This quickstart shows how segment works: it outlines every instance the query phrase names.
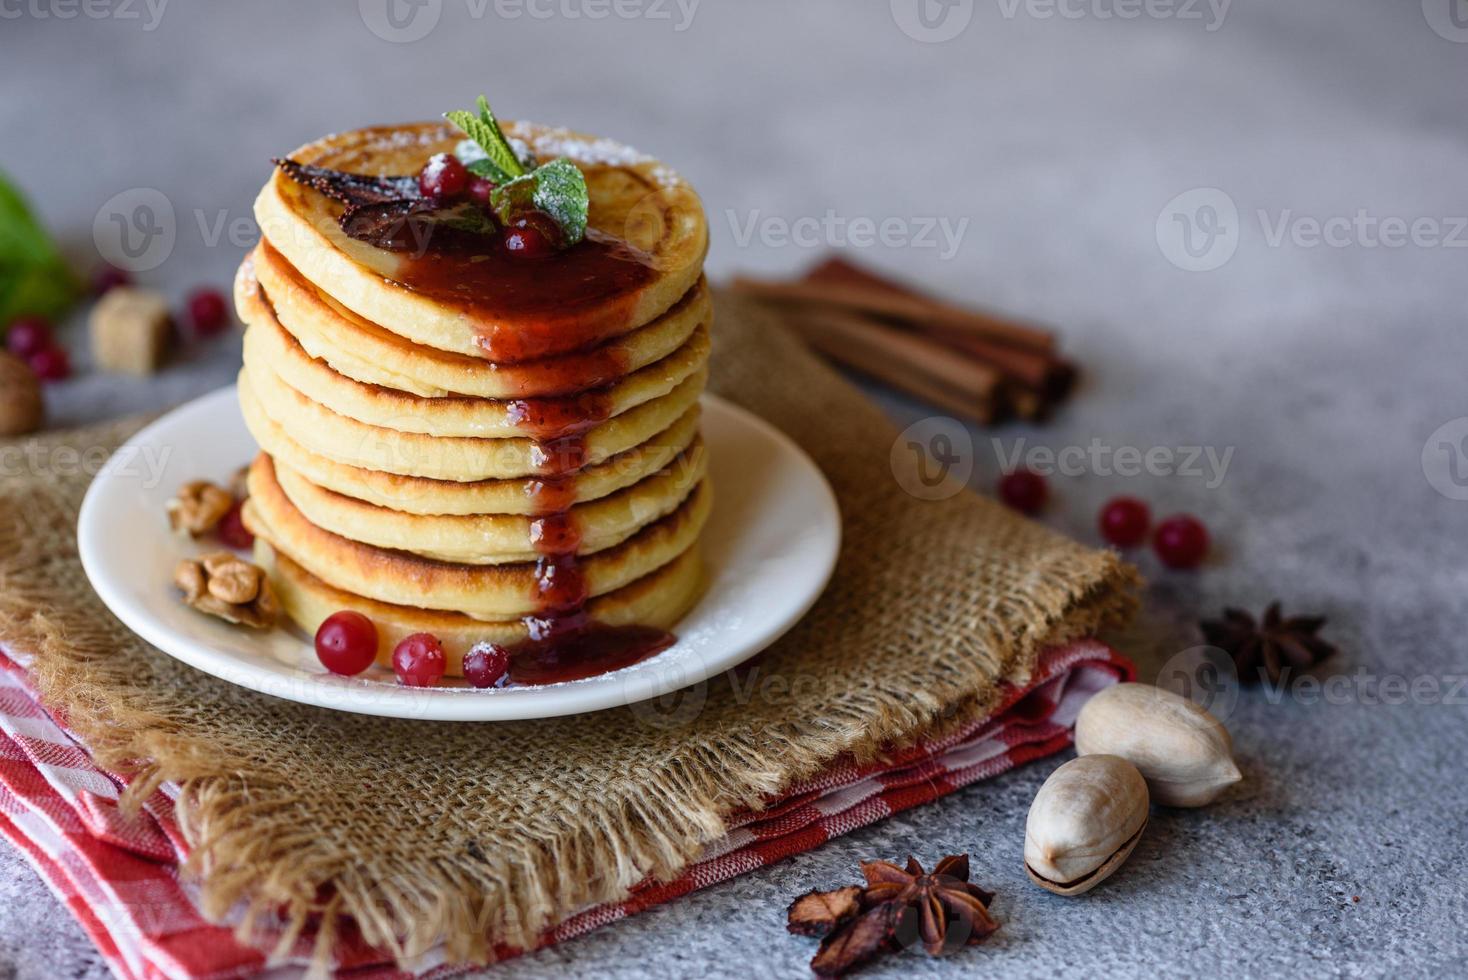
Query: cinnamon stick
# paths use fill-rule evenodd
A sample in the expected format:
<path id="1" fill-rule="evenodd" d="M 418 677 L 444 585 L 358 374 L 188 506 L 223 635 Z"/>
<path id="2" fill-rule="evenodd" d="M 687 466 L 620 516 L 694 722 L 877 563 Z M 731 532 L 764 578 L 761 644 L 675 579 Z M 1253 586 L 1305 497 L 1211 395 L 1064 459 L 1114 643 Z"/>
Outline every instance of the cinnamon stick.
<path id="1" fill-rule="evenodd" d="M 1043 354 L 1053 351 L 1055 344 L 1053 335 L 1043 330 L 1018 324 L 987 314 L 961 309 L 939 301 L 856 282 L 842 285 L 816 280 L 775 282 L 736 276 L 731 285 L 732 290 L 786 306 L 827 306 L 863 314 L 894 318 L 916 324 L 927 324 L 964 337 L 1003 344 Z"/>
<path id="2" fill-rule="evenodd" d="M 940 343 L 887 326 L 845 309 L 818 308 L 801 311 L 786 318 L 786 324 L 814 349 L 837 362 L 909 394 L 984 423 L 994 421 L 1002 404 L 1001 390 L 1004 379 L 1001 373 L 988 365 L 957 357 Z"/>

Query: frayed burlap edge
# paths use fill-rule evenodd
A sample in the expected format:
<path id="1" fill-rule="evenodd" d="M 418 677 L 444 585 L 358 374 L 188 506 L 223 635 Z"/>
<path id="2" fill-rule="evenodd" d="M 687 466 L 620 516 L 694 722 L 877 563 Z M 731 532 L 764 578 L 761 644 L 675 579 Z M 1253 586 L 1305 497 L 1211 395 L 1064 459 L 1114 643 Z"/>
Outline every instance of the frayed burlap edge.
<path id="1" fill-rule="evenodd" d="M 86 481 L 33 478 L 11 482 L 4 496 L 13 513 L 0 526 L 0 643 L 34 655 L 32 674 L 45 702 L 59 708 L 102 765 L 134 777 L 127 799 L 135 803 L 167 779 L 181 785 L 178 820 L 194 851 L 189 869 L 198 875 L 206 914 L 216 918 L 243 902 L 250 912 L 240 930 L 247 935 L 259 918 L 283 916 L 287 926 L 281 954 L 309 927 L 317 930 L 315 970 L 324 970 L 342 918 L 350 919 L 366 942 L 387 951 L 405 966 L 440 943 L 453 962 L 486 962 L 510 949 L 534 947 L 543 931 L 589 905 L 618 901 L 645 877 L 672 878 L 725 830 L 726 817 L 818 772 L 844 753 L 869 759 L 891 746 L 932 735 L 987 713 L 998 696 L 997 685 L 958 675 L 936 681 L 918 696 L 886 690 L 878 681 L 848 695 L 834 712 L 818 719 L 796 718 L 766 729 L 706 733 L 693 755 L 652 761 L 571 820 L 552 812 L 486 851 L 405 859 L 353 850 L 301 821 L 302 787 L 274 777 L 243 758 L 182 732 L 157 689 L 138 683 L 133 656 L 117 656 L 120 643 L 156 657 L 103 611 L 82 580 L 72 542 L 76 506 Z M 1108 552 L 1084 552 L 1086 568 L 1061 576 L 1062 586 L 1037 581 L 1035 594 L 1017 600 L 1049 613 L 1030 618 L 1018 634 L 977 637 L 977 648 L 1006 651 L 988 677 L 1024 684 L 1042 648 L 1122 623 L 1134 610 L 1135 571 Z M 56 444 L 117 444 L 137 423 L 51 437 Z"/>

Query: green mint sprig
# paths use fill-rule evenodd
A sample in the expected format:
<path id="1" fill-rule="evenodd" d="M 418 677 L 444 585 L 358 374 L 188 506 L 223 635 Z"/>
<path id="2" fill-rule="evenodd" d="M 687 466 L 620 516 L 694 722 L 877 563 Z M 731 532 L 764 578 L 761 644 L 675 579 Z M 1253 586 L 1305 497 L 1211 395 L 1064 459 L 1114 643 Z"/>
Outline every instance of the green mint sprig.
<path id="1" fill-rule="evenodd" d="M 477 102 L 478 116 L 463 110 L 446 113 L 445 117 L 469 137 L 468 146 L 460 144 L 458 155 L 470 172 L 497 184 L 490 197 L 491 208 L 501 223 L 508 227 L 520 216 L 530 211 L 540 211 L 550 216 L 560 230 L 563 246 L 574 245 L 585 237 L 589 208 L 589 193 L 583 173 L 569 159 L 559 158 L 528 171 L 500 127 L 485 97 L 481 95 Z"/>
<path id="2" fill-rule="evenodd" d="M 478 176 L 487 178 L 500 185 L 523 175 L 527 172 L 501 128 L 485 97 L 481 95 L 477 101 L 478 117 L 466 110 L 457 110 L 446 113 L 445 117 L 467 135 L 483 153 L 483 157 L 465 162 L 468 170 Z"/>

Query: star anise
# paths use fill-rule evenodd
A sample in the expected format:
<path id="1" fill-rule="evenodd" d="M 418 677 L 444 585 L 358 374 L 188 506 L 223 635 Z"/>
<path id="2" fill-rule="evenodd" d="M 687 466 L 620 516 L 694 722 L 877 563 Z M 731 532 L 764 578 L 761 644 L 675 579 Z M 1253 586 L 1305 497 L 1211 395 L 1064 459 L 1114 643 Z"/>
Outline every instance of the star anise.
<path id="1" fill-rule="evenodd" d="M 980 943 L 999 927 L 987 910 L 994 894 L 969 883 L 969 860 L 967 854 L 945 857 L 929 875 L 915 858 L 909 858 L 905 869 L 886 861 L 865 862 L 862 867 L 867 886 L 851 886 L 827 892 L 814 891 L 795 899 L 788 911 L 788 930 L 796 934 L 825 937 L 810 966 L 820 976 L 838 976 L 886 951 L 907 948 L 920 940 L 927 954 L 937 956 L 961 947 Z"/>
<path id="2" fill-rule="evenodd" d="M 1246 611 L 1226 607 L 1222 619 L 1201 621 L 1200 625 L 1208 644 L 1221 648 L 1231 656 L 1236 666 L 1241 683 L 1254 685 L 1266 677 L 1270 683 L 1277 684 L 1291 670 L 1305 670 L 1337 653 L 1336 647 L 1316 635 L 1327 620 L 1319 616 L 1283 617 L 1279 601 L 1268 606 L 1261 623 Z"/>

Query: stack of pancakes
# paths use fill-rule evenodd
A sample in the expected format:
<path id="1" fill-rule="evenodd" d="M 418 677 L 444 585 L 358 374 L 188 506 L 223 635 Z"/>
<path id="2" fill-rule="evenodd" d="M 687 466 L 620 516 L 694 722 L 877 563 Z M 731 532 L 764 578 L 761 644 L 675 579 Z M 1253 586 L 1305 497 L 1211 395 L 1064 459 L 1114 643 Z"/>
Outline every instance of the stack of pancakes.
<path id="1" fill-rule="evenodd" d="M 712 505 L 697 406 L 707 377 L 711 302 L 702 271 L 708 236 L 701 205 L 690 187 L 667 168 L 612 141 L 522 123 L 505 127 L 541 161 L 567 156 L 584 171 L 591 195 L 588 240 L 547 258 L 518 259 L 489 238 L 482 249 L 387 251 L 346 236 L 337 221 L 344 207 L 277 170 L 254 205 L 263 240 L 241 267 L 236 283 L 236 307 L 248 328 L 239 390 L 245 420 L 263 451 L 250 467 L 246 524 L 257 537 L 256 559 L 269 571 L 289 615 L 308 632 L 337 610 L 360 610 L 378 625 L 381 663 L 404 635 L 428 631 L 443 640 L 451 676 L 475 642 L 516 644 L 554 622 L 671 628 L 696 600 L 702 580 L 697 540 Z M 354 131 L 309 144 L 291 155 L 299 163 L 364 174 L 414 174 L 433 153 L 452 152 L 462 133 L 432 123 Z"/>

